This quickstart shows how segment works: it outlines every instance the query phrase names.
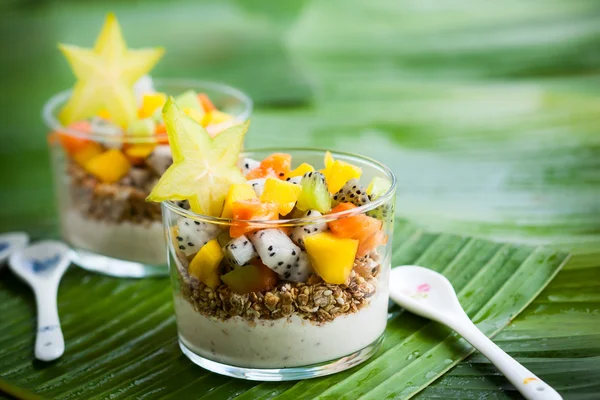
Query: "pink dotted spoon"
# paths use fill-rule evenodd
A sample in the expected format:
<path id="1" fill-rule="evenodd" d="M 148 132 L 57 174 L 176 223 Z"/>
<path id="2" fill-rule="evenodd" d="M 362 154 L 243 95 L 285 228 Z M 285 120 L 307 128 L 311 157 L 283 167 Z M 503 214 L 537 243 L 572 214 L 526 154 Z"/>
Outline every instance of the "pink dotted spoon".
<path id="1" fill-rule="evenodd" d="M 442 275 L 432 270 L 418 266 L 401 266 L 392 269 L 390 276 L 390 296 L 395 303 L 413 313 L 441 323 L 453 329 L 490 360 L 506 377 L 527 400 L 562 400 L 561 396 L 551 387 L 503 351 L 477 328 L 464 311 L 450 282 Z"/>

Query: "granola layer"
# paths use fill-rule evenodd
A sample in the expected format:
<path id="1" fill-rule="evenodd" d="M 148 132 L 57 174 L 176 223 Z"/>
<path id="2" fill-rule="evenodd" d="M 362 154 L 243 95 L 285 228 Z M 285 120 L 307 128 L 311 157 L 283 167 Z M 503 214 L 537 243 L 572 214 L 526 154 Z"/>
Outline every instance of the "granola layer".
<path id="1" fill-rule="evenodd" d="M 116 183 L 102 183 L 73 161 L 68 161 L 67 173 L 69 181 L 71 203 L 73 207 L 90 219 L 113 223 L 130 222 L 136 224 L 146 224 L 156 221 L 161 222 L 161 213 L 160 204 L 145 202 L 146 198 L 158 179 L 158 175 L 149 167 L 144 165 L 131 168 L 128 174 Z"/>
<path id="2" fill-rule="evenodd" d="M 348 282 L 342 285 L 325 283 L 318 275 L 312 274 L 306 283 L 281 281 L 269 291 L 238 294 L 233 292 L 225 284 L 213 289 L 186 274 L 187 259 L 181 255 L 177 258 L 181 266 L 178 274 L 182 295 L 199 314 L 224 320 L 238 316 L 250 321 L 261 320 L 272 320 L 289 317 L 294 314 L 316 323 L 329 322 L 342 315 L 355 313 L 368 306 L 378 287 L 378 276 L 381 270 L 380 257 L 376 251 L 362 258 L 356 260 Z"/>

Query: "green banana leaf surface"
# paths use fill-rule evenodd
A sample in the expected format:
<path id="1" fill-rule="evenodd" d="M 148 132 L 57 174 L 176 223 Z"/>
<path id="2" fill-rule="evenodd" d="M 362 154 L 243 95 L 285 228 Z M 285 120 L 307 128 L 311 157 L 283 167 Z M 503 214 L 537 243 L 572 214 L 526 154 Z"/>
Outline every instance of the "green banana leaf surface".
<path id="1" fill-rule="evenodd" d="M 213 396 L 254 398 L 276 391 L 279 398 L 300 398 L 409 398 L 474 351 L 465 341 L 444 327 L 405 312 L 396 306 L 390 308 L 389 323 L 382 349 L 364 365 L 325 378 L 280 384 L 248 382 L 222 377 L 199 368 L 184 357 L 178 347 L 168 279 L 126 280 L 98 276 L 79 270 L 71 270 L 65 277 L 60 289 L 59 306 L 66 343 L 66 353 L 61 359 L 48 365 L 39 365 L 31 356 L 34 338 L 35 314 L 28 290 L 4 272 L 0 294 L 0 312 L 7 321 L 0 336 L 0 389 L 20 388 L 47 398 L 59 399 L 84 398 L 187 398 Z M 556 274 L 568 258 L 566 253 L 545 248 L 504 244 L 469 237 L 425 232 L 408 223 L 398 220 L 394 237 L 393 265 L 414 264 L 423 265 L 443 273 L 451 280 L 467 313 L 484 333 L 493 337 L 528 305 Z"/>

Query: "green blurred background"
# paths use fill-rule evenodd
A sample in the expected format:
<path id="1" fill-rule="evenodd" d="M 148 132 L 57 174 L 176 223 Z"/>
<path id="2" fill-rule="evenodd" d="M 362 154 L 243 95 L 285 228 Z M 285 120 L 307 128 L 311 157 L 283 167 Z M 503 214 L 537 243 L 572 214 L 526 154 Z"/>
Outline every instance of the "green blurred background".
<path id="1" fill-rule="evenodd" d="M 158 77 L 181 77 L 220 81 L 239 87 L 256 101 L 247 146 L 316 146 L 368 154 L 391 166 L 399 178 L 397 214 L 431 229 L 456 232 L 504 240 L 556 246 L 574 251 L 574 260 L 532 307 L 504 334 L 508 349 L 519 356 L 519 343 L 528 343 L 528 357 L 546 357 L 557 381 L 585 374 L 585 383 L 571 391 L 572 398 L 592 398 L 600 389 L 600 337 L 596 331 L 600 323 L 600 2 L 594 0 L 566 0 L 485 2 L 472 0 L 330 0 L 92 1 L 6 0 L 0 4 L 1 108 L 4 122 L 0 140 L 0 231 L 23 229 L 38 237 L 56 235 L 56 219 L 44 129 L 39 112 L 49 96 L 74 84 L 71 72 L 56 47 L 58 41 L 91 47 L 107 11 L 116 12 L 130 47 L 163 45 L 168 51 L 153 73 Z M 552 348 L 527 340 L 552 331 Z"/>
<path id="2" fill-rule="evenodd" d="M 13 0 L 0 5 L 2 105 L 5 123 L 1 135 L 1 229 L 26 229 L 42 235 L 54 229 L 55 220 L 44 128 L 39 115 L 42 105 L 53 93 L 73 85 L 73 76 L 56 46 L 58 41 L 91 47 L 107 11 L 116 12 L 131 47 L 162 45 L 168 52 L 155 70 L 154 76 L 199 78 L 226 82 L 247 92 L 257 103 L 249 140 L 248 147 L 308 145 L 366 153 L 392 166 L 399 178 L 398 214 L 434 228 L 522 241 L 565 243 L 587 248 L 600 242 L 600 136 L 597 124 L 600 107 L 598 68 L 600 61 L 600 2 L 588 0 L 529 2 L 510 0 L 498 3 L 458 0 L 449 2 L 376 0 L 288 1 L 253 0 L 225 1 L 124 1 L 114 2 Z"/>

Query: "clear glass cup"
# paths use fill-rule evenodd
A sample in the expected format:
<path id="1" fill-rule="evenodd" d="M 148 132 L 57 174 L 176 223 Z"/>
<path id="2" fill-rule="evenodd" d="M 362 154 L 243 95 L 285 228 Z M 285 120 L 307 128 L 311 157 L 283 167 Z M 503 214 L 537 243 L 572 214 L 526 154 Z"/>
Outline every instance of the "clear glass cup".
<path id="1" fill-rule="evenodd" d="M 172 161 L 166 133 L 152 136 L 139 136 L 115 134 L 100 124 L 94 125 L 85 132 L 73 126 L 67 128 L 61 125 L 57 118 L 57 114 L 70 96 L 71 90 L 56 94 L 43 107 L 43 120 L 50 131 L 49 144 L 62 238 L 72 247 L 73 262 L 83 268 L 114 276 L 127 277 L 142 277 L 168 274 L 165 245 L 160 205 L 146 202 L 146 197 L 160 176 Z M 126 176 L 113 183 L 102 183 L 78 164 L 56 137 L 57 132 L 75 141 L 83 139 L 95 143 L 100 152 L 116 148 L 124 151 L 133 147 L 143 150 L 146 145 L 153 151 L 148 156 L 133 164 Z M 246 121 L 252 112 L 252 100 L 238 89 L 217 83 L 191 80 L 159 79 L 152 82 L 156 91 L 176 96 L 188 90 L 207 94 L 218 110 L 228 113 L 234 117 L 230 122 L 207 125 L 207 130 L 212 133 L 219 132 L 232 124 Z"/>
<path id="2" fill-rule="evenodd" d="M 361 185 L 365 186 L 376 176 L 391 181 L 390 189 L 372 202 L 355 209 L 322 216 L 270 221 L 243 221 L 199 215 L 179 206 L 173 202 L 163 202 L 162 207 L 180 348 L 187 357 L 198 365 L 213 372 L 244 379 L 270 381 L 305 379 L 340 372 L 364 361 L 376 352 L 382 342 L 387 321 L 389 272 L 391 265 L 393 218 L 396 182 L 393 173 L 385 166 L 373 160 L 353 154 L 333 153 L 334 158 L 362 167 Z M 232 267 L 229 231 L 232 226 L 255 230 L 256 234 L 248 234 L 237 242 L 238 247 L 256 246 L 259 257 L 288 257 L 290 249 L 266 247 L 262 232 L 285 231 L 298 245 L 295 250 L 306 254 L 296 235 L 299 230 L 311 233 L 319 226 L 321 231 L 327 223 L 342 221 L 375 210 L 380 215 L 382 240 L 364 256 L 349 259 L 348 265 L 352 265 L 349 281 L 343 284 L 327 284 L 314 272 L 304 282 L 291 282 L 279 279 L 275 285 L 262 275 L 237 275 L 236 294 L 225 281 L 226 272 L 248 267 Z M 290 153 L 295 166 L 305 161 L 316 166 L 322 164 L 325 151 L 305 149 L 267 149 L 248 152 L 242 156 L 259 160 L 275 152 Z M 218 272 L 215 285 L 207 286 L 188 272 L 198 268 Z M 214 247 L 210 252 L 224 257 L 197 257 L 212 240 Z M 248 270 L 257 271 L 267 267 L 254 260 L 245 262 L 253 266 Z M 326 260 L 323 256 L 320 267 L 332 268 L 337 259 Z M 262 286 L 263 290 L 239 294 Z M 289 262 L 296 262 L 303 256 L 299 255 Z M 282 258 L 279 265 L 287 266 Z M 273 253 L 265 254 L 265 248 Z"/>

